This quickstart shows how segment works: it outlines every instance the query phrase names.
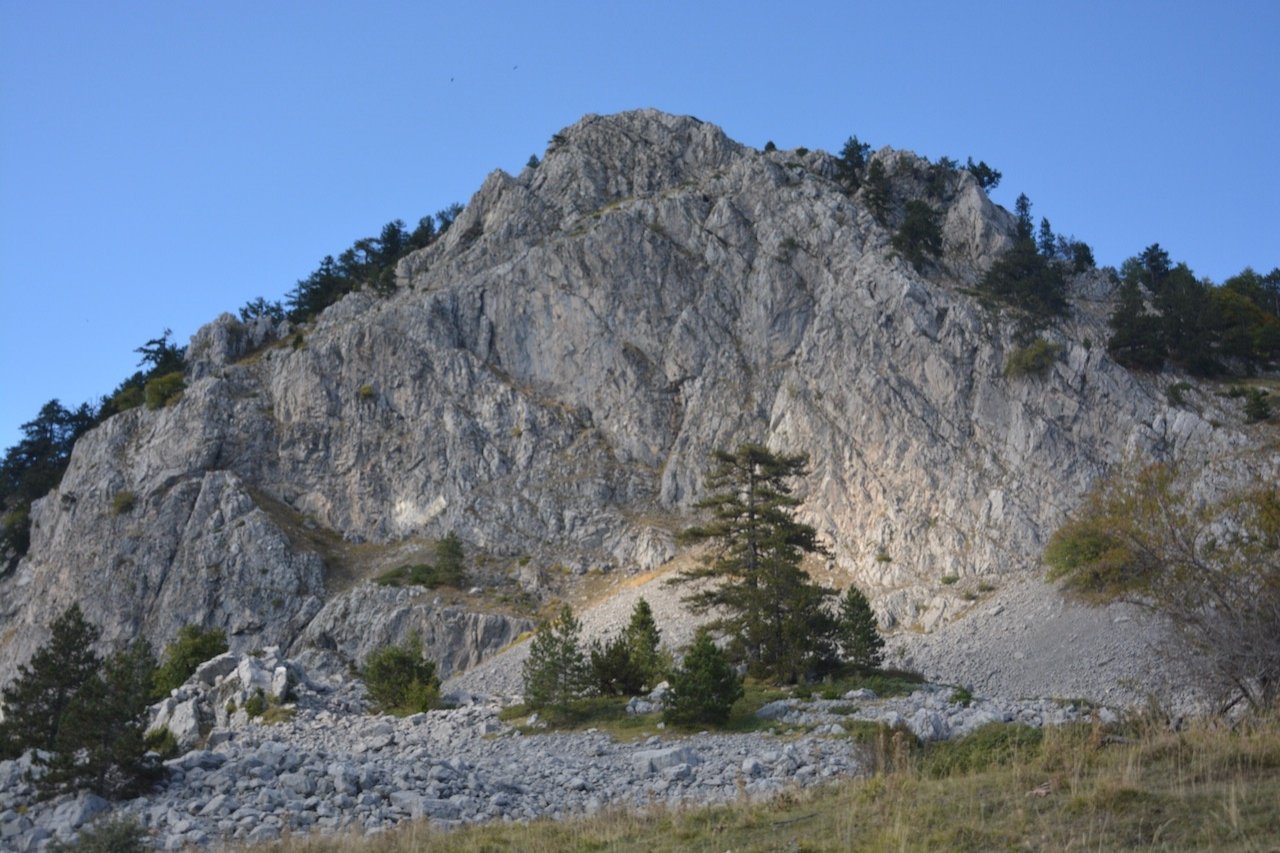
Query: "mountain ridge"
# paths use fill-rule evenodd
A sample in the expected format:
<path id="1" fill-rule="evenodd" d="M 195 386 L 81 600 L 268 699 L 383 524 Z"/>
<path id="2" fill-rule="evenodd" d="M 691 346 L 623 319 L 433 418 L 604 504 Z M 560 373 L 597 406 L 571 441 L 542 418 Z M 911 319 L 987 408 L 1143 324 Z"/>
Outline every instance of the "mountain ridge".
<path id="1" fill-rule="evenodd" d="M 990 202 L 972 174 L 951 169 L 930 197 L 930 163 L 892 148 L 874 152 L 893 185 L 891 220 L 911 198 L 927 196 L 941 219 L 943 255 L 922 274 L 900 257 L 864 197 L 835 182 L 836 158 L 823 152 L 759 152 L 732 141 L 711 124 L 649 110 L 583 119 L 555 135 L 543 159 L 518 175 L 492 172 L 440 240 L 400 260 L 392 296 L 353 292 L 298 329 L 219 318 L 192 337 L 184 397 L 165 409 L 124 411 L 80 439 L 59 490 L 33 507 L 32 548 L 13 575 L 0 581 L 0 642 L 9 675 L 38 643 L 51 615 L 77 597 L 111 642 L 141 634 L 162 645 L 186 621 L 226 629 L 235 648 L 295 643 L 325 606 L 338 606 L 331 557 L 302 541 L 264 505 L 272 501 L 301 526 L 356 545 L 389 546 L 455 531 L 486 561 L 485 583 L 544 597 L 562 594 L 587 570 L 652 569 L 676 554 L 673 534 L 699 494 L 709 451 L 750 439 L 810 455 L 812 472 L 800 486 L 801 514 L 833 545 L 834 560 L 817 570 L 834 583 L 866 584 L 890 625 L 933 621 L 966 605 L 938 586 L 943 576 L 969 577 L 1035 568 L 1044 539 L 1108 467 L 1128 457 L 1215 460 L 1202 474 L 1207 488 L 1249 467 L 1276 466 L 1223 403 L 1201 394 L 1199 412 L 1167 402 L 1168 374 L 1140 377 L 1114 363 L 1100 346 L 1113 287 L 1101 272 L 1071 279 L 1071 315 L 1038 333 L 1061 350 L 1042 378 L 1007 377 L 1004 364 L 1025 335 L 1015 317 L 987 309 L 971 289 L 1011 242 L 1016 219 Z M 124 491 L 137 497 L 127 513 L 113 511 L 113 498 Z"/>

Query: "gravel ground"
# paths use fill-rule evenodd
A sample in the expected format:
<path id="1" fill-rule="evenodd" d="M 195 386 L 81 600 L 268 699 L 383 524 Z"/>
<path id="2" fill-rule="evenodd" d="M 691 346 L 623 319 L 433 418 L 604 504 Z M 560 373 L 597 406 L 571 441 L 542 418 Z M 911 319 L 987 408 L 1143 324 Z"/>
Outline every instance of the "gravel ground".
<path id="1" fill-rule="evenodd" d="M 918 670 L 933 682 L 966 686 L 979 695 L 1003 698 L 1049 697 L 1086 699 L 1115 707 L 1141 706 L 1151 696 L 1172 707 L 1185 701 L 1186 676 L 1160 652 L 1169 642 L 1169 630 L 1149 614 L 1127 604 L 1096 608 L 1068 601 L 1053 586 L 1030 574 L 999 576 L 999 588 L 961 616 L 925 635 L 903 631 L 888 637 L 888 664 Z M 689 642 L 700 619 L 680 604 L 684 589 L 668 587 L 662 575 L 622 589 L 600 603 L 579 613 L 585 640 L 611 637 L 625 626 L 635 602 L 641 595 L 648 600 L 666 643 L 678 649 Z M 521 692 L 521 669 L 529 644 L 524 641 L 445 684 L 445 692 L 461 690 L 498 697 L 513 697 Z"/>
<path id="2" fill-rule="evenodd" d="M 1191 701 L 1186 689 L 1187 673 L 1163 652 L 1171 643 L 1171 630 L 1151 614 L 1131 605 L 1092 607 L 1065 599 L 1053 585 L 1028 574 L 1000 578 L 1000 588 L 960 617 L 928 634 L 901 632 L 888 641 L 891 664 L 918 670 L 931 680 L 967 686 L 977 694 L 1009 698 L 1026 697 L 1082 698 L 1116 707 L 1144 705 L 1150 696 L 1173 708 Z"/>

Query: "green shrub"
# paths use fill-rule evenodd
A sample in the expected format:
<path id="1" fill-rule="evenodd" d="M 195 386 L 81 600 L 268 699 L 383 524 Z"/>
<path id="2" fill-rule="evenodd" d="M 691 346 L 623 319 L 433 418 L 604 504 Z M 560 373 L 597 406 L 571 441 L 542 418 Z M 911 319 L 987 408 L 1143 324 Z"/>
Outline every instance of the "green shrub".
<path id="1" fill-rule="evenodd" d="M 255 692 L 244 702 L 244 709 L 249 718 L 256 718 L 262 715 L 268 708 L 268 701 L 262 688 L 257 688 Z"/>
<path id="2" fill-rule="evenodd" d="M 176 639 L 165 648 L 162 665 L 156 670 L 154 695 L 157 699 L 166 696 L 185 682 L 201 664 L 228 651 L 228 645 L 224 629 L 217 628 L 205 630 L 195 625 L 187 625 L 180 628 Z"/>
<path id="3" fill-rule="evenodd" d="M 1191 385 L 1186 382 L 1175 382 L 1167 387 L 1165 393 L 1168 404 L 1173 407 L 1182 407 L 1186 401 L 1185 393 L 1191 389 Z"/>
<path id="4" fill-rule="evenodd" d="M 129 490 L 122 490 L 115 493 L 112 499 L 111 508 L 112 514 L 117 516 L 130 513 L 135 508 L 136 502 L 136 497 L 135 493 Z"/>
<path id="5" fill-rule="evenodd" d="M 112 412 L 122 412 L 142 405 L 144 401 L 143 386 L 134 384 L 126 384 L 115 392 L 109 400 L 109 407 Z"/>
<path id="6" fill-rule="evenodd" d="M 185 388 L 182 372 L 173 372 L 156 377 L 147 381 L 144 387 L 144 398 L 147 408 L 154 410 L 168 405 L 179 400 Z"/>
<path id="7" fill-rule="evenodd" d="M 958 575 L 950 574 L 948 575 L 944 575 L 941 579 L 941 583 L 945 585 L 953 585 L 957 583 L 959 579 Z"/>
<path id="8" fill-rule="evenodd" d="M 910 263 L 917 273 L 922 272 L 928 259 L 940 257 L 942 251 L 942 235 L 937 215 L 927 203 L 919 200 L 912 200 L 907 203 L 904 221 L 891 239 L 892 246 L 900 255 Z"/>
<path id="9" fill-rule="evenodd" d="M 372 384 L 366 383 L 358 387 L 358 395 L 361 400 L 369 400 L 373 398 L 375 393 Z"/>
<path id="10" fill-rule="evenodd" d="M 54 842 L 48 849 L 56 853 L 132 853 L 143 853 L 150 849 L 146 843 L 149 834 L 134 816 L 122 817 L 111 815 L 94 822 L 91 826 L 80 828 L 75 843 Z"/>
<path id="11" fill-rule="evenodd" d="M 420 638 L 412 633 L 402 646 L 383 646 L 369 654 L 361 674 L 369 697 L 380 712 L 402 716 L 427 711 L 438 704 L 440 683 L 434 663 L 423 656 Z"/>
<path id="12" fill-rule="evenodd" d="M 1004 371 L 1005 378 L 1043 377 L 1063 351 L 1062 345 L 1049 342 L 1041 338 L 1037 338 L 1029 344 L 1014 350 L 1008 357 Z"/>
<path id="13" fill-rule="evenodd" d="M 1253 423 L 1268 420 L 1272 413 L 1268 393 L 1262 389 L 1252 388 L 1246 392 L 1246 400 L 1244 410 L 1248 422 Z"/>
<path id="14" fill-rule="evenodd" d="M 175 736 L 167 726 L 147 731 L 144 737 L 144 746 L 148 751 L 157 753 L 163 761 L 179 754 L 179 746 Z"/>
<path id="15" fill-rule="evenodd" d="M 645 683 L 644 674 L 633 659 L 625 636 L 619 636 L 602 645 L 598 640 L 592 643 L 589 656 L 590 662 L 591 680 L 595 690 L 602 695 L 634 696 L 640 693 Z"/>
<path id="16" fill-rule="evenodd" d="M 699 631 L 681 666 L 672 673 L 670 689 L 663 714 L 664 721 L 681 724 L 722 724 L 728 720 L 732 706 L 744 693 L 742 679 L 730 664 L 722 651 L 716 646 L 709 633 L 704 629 Z"/>

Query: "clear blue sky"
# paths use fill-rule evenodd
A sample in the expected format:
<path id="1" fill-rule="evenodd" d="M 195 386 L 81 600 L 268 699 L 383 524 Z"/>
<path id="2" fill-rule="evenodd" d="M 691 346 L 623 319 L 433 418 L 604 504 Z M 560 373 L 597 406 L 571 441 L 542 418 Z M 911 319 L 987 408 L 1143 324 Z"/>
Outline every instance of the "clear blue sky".
<path id="1" fill-rule="evenodd" d="M 469 2 L 39 2 L 0 0 L 0 448 L 11 446 L 45 400 L 95 401 L 136 368 L 135 348 L 169 327 L 183 343 L 200 325 L 256 296 L 279 298 L 319 262 L 397 217 L 409 222 L 469 196 L 493 168 L 516 172 L 557 130 L 584 115 L 650 106 L 715 122 L 742 143 L 838 149 L 847 135 L 928 155 L 983 158 L 1005 174 L 994 198 L 1006 206 L 1022 191 L 1055 228 L 1090 242 L 1101 264 L 1116 264 L 1155 240 L 1201 275 L 1220 280 L 1249 264 L 1264 271 L 1280 264 L 1280 2 L 852 2 Z"/>

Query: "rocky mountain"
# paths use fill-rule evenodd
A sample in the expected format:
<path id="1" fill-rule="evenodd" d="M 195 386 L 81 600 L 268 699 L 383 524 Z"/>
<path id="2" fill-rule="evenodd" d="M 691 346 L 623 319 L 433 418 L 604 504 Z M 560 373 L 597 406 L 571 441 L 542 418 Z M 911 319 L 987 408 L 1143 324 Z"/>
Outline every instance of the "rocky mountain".
<path id="1" fill-rule="evenodd" d="M 514 176 L 493 172 L 440 240 L 400 261 L 394 294 L 353 293 L 301 328 L 220 317 L 192 337 L 184 396 L 173 405 L 118 414 L 79 440 L 59 489 L 34 506 L 31 552 L 0 585 L 0 682 L 44 639 L 44 626 L 74 599 L 110 641 L 142 634 L 162 645 L 186 622 L 225 628 L 236 651 L 271 645 L 358 657 L 374 644 L 417 630 L 447 670 L 467 667 L 532 624 L 508 603 L 570 590 L 583 574 L 650 570 L 677 554 L 672 533 L 686 522 L 713 449 L 753 440 L 811 457 L 801 514 L 830 544 L 834 558 L 814 571 L 836 584 L 863 583 L 889 624 L 931 623 L 965 604 L 939 581 L 1034 569 L 1044 541 L 1099 475 L 1126 456 L 1197 459 L 1208 473 L 1278 464 L 1274 445 L 1264 453 L 1232 404 L 1193 390 L 1193 404 L 1170 405 L 1163 388 L 1178 377 L 1135 375 L 1110 360 L 1103 345 L 1112 284 L 1094 270 L 1072 279 L 1070 316 L 1041 332 L 1059 354 L 1042 377 L 1006 377 L 1006 360 L 1023 343 L 1017 318 L 983 303 L 972 287 L 1011 241 L 1014 217 L 991 202 L 973 175 L 886 148 L 872 154 L 891 182 L 887 213 L 878 219 L 865 196 L 836 182 L 837 159 L 820 151 L 757 151 L 694 118 L 639 111 L 584 119 L 556 134 L 540 163 Z M 450 529 L 473 555 L 476 589 L 464 595 L 371 589 L 362 579 L 416 559 Z M 943 255 L 918 273 L 892 246 L 893 229 L 912 198 L 927 198 L 942 223 Z"/>

